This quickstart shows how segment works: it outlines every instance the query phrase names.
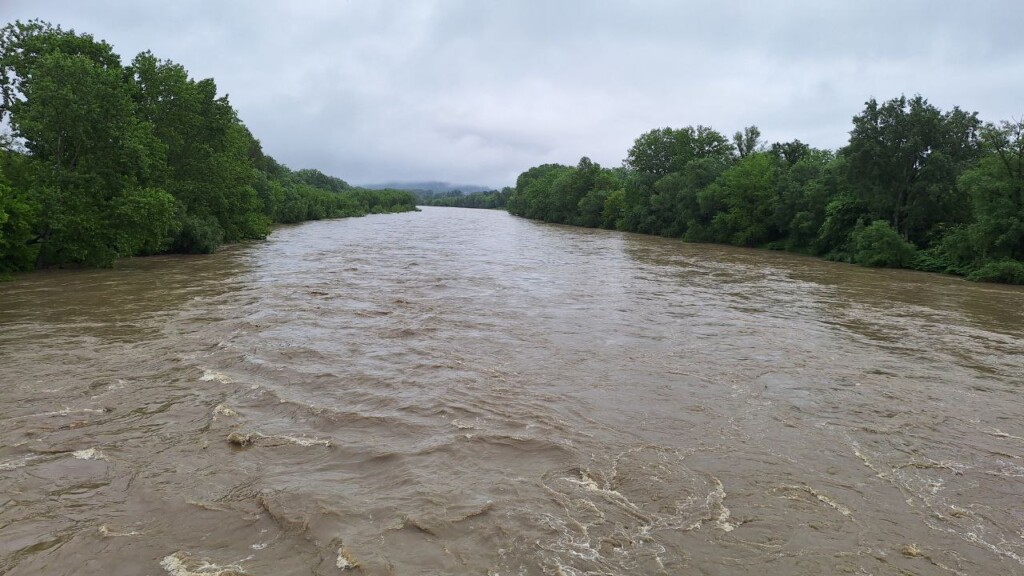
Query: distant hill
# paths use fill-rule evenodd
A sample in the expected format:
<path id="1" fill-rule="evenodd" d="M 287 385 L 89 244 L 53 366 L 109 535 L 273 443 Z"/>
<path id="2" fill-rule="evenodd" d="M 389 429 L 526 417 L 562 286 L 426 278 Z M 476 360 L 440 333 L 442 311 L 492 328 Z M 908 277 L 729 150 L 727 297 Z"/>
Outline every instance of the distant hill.
<path id="1" fill-rule="evenodd" d="M 447 182 L 427 181 L 425 182 L 392 182 L 377 184 L 362 185 L 363 188 L 374 189 L 390 189 L 405 190 L 415 192 L 426 192 L 441 193 L 459 190 L 467 194 L 478 192 L 483 192 L 492 190 L 493 188 L 479 185 L 461 184 L 452 184 Z"/>

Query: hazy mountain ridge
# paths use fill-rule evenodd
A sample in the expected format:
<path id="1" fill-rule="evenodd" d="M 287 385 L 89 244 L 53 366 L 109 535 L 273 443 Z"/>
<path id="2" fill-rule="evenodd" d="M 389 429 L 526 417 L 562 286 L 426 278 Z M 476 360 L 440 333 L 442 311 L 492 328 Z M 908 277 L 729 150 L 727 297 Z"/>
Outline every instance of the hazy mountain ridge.
<path id="1" fill-rule="evenodd" d="M 468 194 L 476 192 L 483 192 L 492 190 L 494 188 L 485 186 L 468 184 L 454 184 L 446 182 L 430 181 L 423 181 L 421 182 L 391 182 L 375 184 L 367 184 L 360 186 L 369 189 L 393 189 L 410 191 L 415 192 L 449 192 L 458 190 Z"/>

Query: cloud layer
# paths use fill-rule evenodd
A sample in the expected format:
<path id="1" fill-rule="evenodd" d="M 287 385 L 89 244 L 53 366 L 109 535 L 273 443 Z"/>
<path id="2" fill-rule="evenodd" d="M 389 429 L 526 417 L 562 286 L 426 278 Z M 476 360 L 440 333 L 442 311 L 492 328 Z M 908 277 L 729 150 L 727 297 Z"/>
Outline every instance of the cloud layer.
<path id="1" fill-rule="evenodd" d="M 126 61 L 143 49 L 184 65 L 197 78 L 213 77 L 270 154 L 293 168 L 316 167 L 354 183 L 406 180 L 443 180 L 499 187 L 510 184 L 521 170 L 545 162 L 575 163 L 584 154 L 606 166 L 618 166 L 635 137 L 654 127 L 707 124 L 727 134 L 755 123 L 769 141 L 801 140 L 820 147 L 835 148 L 844 145 L 851 119 L 871 96 L 882 99 L 919 93 L 944 110 L 956 105 L 994 121 L 1024 115 L 1024 46 L 1016 26 L 1024 19 L 1024 4 L 1017 0 L 820 2 L 800 0 L 699 3 L 668 0 L 480 2 L 476 0 L 363 0 L 276 2 L 181 0 L 157 3 L 122 0 L 4 0 L 0 7 L 3 20 L 39 18 L 109 41 Z"/>

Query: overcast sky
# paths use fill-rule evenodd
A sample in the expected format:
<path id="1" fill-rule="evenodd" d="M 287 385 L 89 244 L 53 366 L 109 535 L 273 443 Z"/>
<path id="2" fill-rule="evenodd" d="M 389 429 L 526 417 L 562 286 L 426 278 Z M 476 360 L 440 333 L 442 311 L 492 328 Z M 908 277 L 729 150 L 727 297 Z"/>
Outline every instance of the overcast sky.
<path id="1" fill-rule="evenodd" d="M 1024 116 L 1024 0 L 802 0 L 689 2 L 681 0 L 405 0 L 237 0 L 0 0 L 2 20 L 40 18 L 110 42 L 126 62 L 143 49 L 185 66 L 195 78 L 213 77 L 268 153 L 293 168 L 313 167 L 356 184 L 390 181 L 435 180 L 499 187 L 512 184 L 520 171 L 545 162 L 575 163 L 585 155 L 606 166 L 618 166 L 636 137 L 652 128 L 705 124 L 727 134 L 755 123 L 768 142 L 798 139 L 818 147 L 835 148 L 845 144 L 852 119 L 870 96 L 881 100 L 919 93 L 944 110 L 957 105 L 990 121 Z"/>

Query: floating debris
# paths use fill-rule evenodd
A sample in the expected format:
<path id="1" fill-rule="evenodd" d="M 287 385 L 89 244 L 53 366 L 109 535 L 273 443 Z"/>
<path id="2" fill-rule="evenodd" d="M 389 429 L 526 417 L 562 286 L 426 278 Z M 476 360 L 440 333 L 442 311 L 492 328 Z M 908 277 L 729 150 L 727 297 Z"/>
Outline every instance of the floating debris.
<path id="1" fill-rule="evenodd" d="M 330 447 L 331 445 L 330 441 L 328 440 L 312 437 L 274 436 L 268 438 L 275 439 L 305 447 L 318 446 Z"/>
<path id="2" fill-rule="evenodd" d="M 239 565 L 233 565 L 223 567 L 204 561 L 194 561 L 186 554 L 179 552 L 164 558 L 159 565 L 171 576 L 250 576 Z"/>
<path id="3" fill-rule="evenodd" d="M 313 437 L 296 437 L 284 435 L 276 436 L 269 436 L 256 432 L 243 433 L 235 431 L 229 434 L 227 440 L 229 443 L 238 447 L 248 447 L 258 444 L 265 447 L 271 447 L 289 444 L 305 447 L 319 446 L 328 447 L 332 445 L 329 440 Z"/>
<path id="4" fill-rule="evenodd" d="M 901 554 L 907 557 L 916 558 L 923 556 L 923 552 L 914 544 L 904 544 L 900 550 Z"/>
<path id="5" fill-rule="evenodd" d="M 10 471 L 15 469 L 24 467 L 32 460 L 40 458 L 42 456 L 34 455 L 30 455 L 22 458 L 3 462 L 0 462 L 0 471 Z"/>
<path id="6" fill-rule="evenodd" d="M 245 434 L 238 432 L 231 432 L 227 437 L 227 441 L 231 444 L 238 447 L 247 447 L 251 445 L 255 442 L 255 438 L 253 434 Z"/>
<path id="7" fill-rule="evenodd" d="M 94 448 L 88 448 L 90 449 L 80 450 L 72 452 L 73 457 L 77 459 L 86 460 L 101 460 L 105 458 L 102 452 Z"/>
<path id="8" fill-rule="evenodd" d="M 200 378 L 200 381 L 205 382 L 216 382 L 224 384 L 230 384 L 234 382 L 230 377 L 222 373 L 213 370 L 203 369 L 203 374 Z"/>
<path id="9" fill-rule="evenodd" d="M 342 570 L 359 568 L 359 564 L 345 547 L 340 547 L 337 554 L 336 567 Z"/>
<path id="10" fill-rule="evenodd" d="M 112 538 L 115 537 L 127 537 L 140 535 L 143 533 L 136 531 L 132 530 L 125 532 L 121 532 L 112 530 L 106 525 L 101 525 L 98 529 L 99 533 L 104 537 Z"/>

